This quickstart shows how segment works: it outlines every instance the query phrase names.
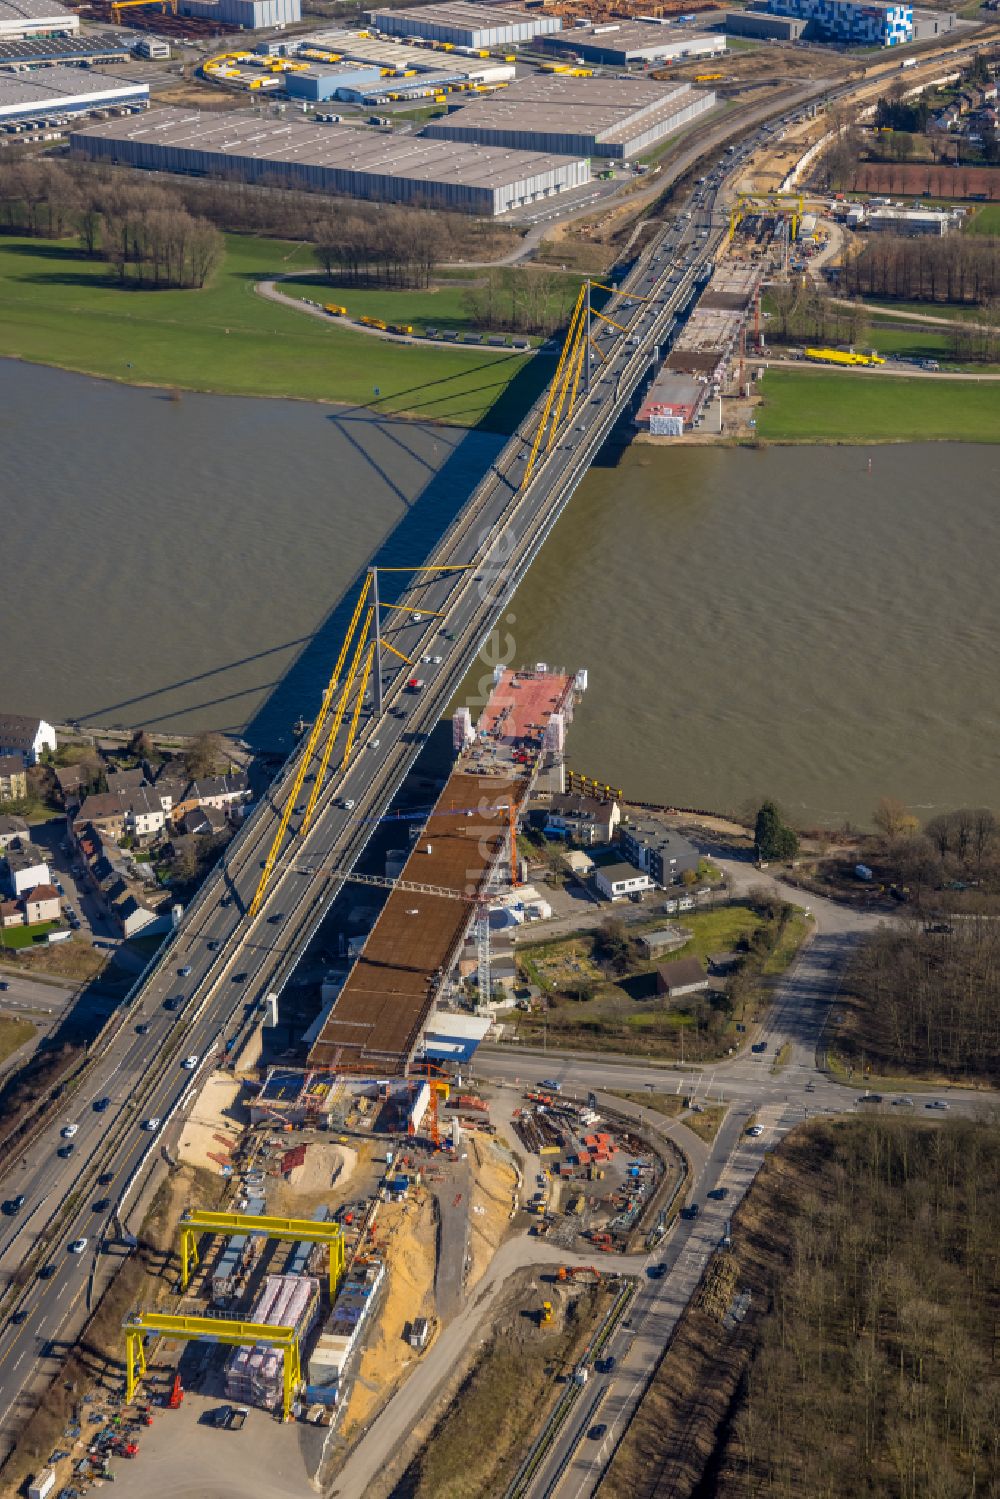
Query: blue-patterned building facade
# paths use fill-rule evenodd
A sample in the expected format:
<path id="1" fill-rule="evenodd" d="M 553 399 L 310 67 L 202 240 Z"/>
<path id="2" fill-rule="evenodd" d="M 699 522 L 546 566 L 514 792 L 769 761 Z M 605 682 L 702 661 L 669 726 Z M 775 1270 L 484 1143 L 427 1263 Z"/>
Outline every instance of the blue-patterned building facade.
<path id="1" fill-rule="evenodd" d="M 899 45 L 913 40 L 913 7 L 905 4 L 863 4 L 853 0 L 767 0 L 766 8 L 770 13 L 792 16 L 809 21 L 825 39 L 849 44 L 891 46 Z"/>

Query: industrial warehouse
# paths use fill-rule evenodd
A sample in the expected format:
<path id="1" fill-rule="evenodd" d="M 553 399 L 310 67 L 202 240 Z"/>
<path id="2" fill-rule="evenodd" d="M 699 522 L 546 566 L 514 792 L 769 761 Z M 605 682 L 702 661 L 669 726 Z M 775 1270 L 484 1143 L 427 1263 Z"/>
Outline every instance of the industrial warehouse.
<path id="1" fill-rule="evenodd" d="M 516 81 L 499 97 L 481 99 L 425 126 L 424 137 L 552 153 L 625 159 L 645 151 L 715 106 L 716 96 L 711 90 L 694 89 L 688 84 L 664 85 L 652 82 L 615 79 L 584 79 L 563 75 L 538 75 Z"/>
<path id="2" fill-rule="evenodd" d="M 0 125 L 16 126 L 20 121 L 34 120 L 53 112 L 75 114 L 111 107 L 141 107 L 149 102 L 149 88 L 147 84 L 68 66 L 56 65 L 25 73 L 0 74 Z"/>
<path id="3" fill-rule="evenodd" d="M 518 45 L 561 30 L 561 17 L 546 14 L 540 9 L 531 13 L 455 0 L 455 3 L 432 4 L 409 10 L 374 10 L 366 13 L 370 24 L 385 34 L 407 38 L 419 38 L 429 41 L 477 50 L 506 45 Z"/>
<path id="4" fill-rule="evenodd" d="M 77 32 L 80 25 L 79 16 L 52 0 L 0 0 L 0 39 L 4 40 L 34 36 L 47 36 Z"/>
<path id="5" fill-rule="evenodd" d="M 545 45 L 547 50 L 572 53 L 584 62 L 614 66 L 627 66 L 632 63 L 674 62 L 689 58 L 711 58 L 725 53 L 727 46 L 725 37 L 719 33 L 709 34 L 639 22 L 609 22 L 586 27 L 576 27 L 546 38 Z"/>
<path id="6" fill-rule="evenodd" d="M 150 169 L 231 178 L 244 182 L 267 181 L 370 200 L 406 203 L 491 217 L 589 183 L 589 160 L 538 150 L 508 150 L 418 137 L 383 134 L 339 125 L 313 124 L 305 121 L 265 120 L 250 112 L 233 112 L 222 116 L 172 107 L 138 119 L 110 120 L 71 134 L 70 147 L 74 156 Z"/>

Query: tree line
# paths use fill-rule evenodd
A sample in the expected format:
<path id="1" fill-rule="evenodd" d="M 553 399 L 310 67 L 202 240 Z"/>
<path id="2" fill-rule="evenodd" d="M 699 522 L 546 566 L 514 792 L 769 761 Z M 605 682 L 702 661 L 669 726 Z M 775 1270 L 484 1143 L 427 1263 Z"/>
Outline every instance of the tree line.
<path id="1" fill-rule="evenodd" d="M 814 344 L 824 346 L 845 344 L 857 348 L 879 347 L 878 324 L 873 324 L 867 311 L 860 303 L 846 305 L 841 301 L 832 299 L 822 287 L 801 280 L 772 286 L 768 292 L 773 306 L 768 328 L 768 338 L 777 343 Z M 994 302 L 981 307 L 975 320 L 967 323 L 955 318 L 950 326 L 936 329 L 935 336 L 947 340 L 946 356 L 961 362 L 1000 362 L 1000 303 Z"/>
<path id="2" fill-rule="evenodd" d="M 316 257 L 332 281 L 353 286 L 426 287 L 441 256 L 442 242 L 434 218 L 418 210 L 384 206 L 368 211 L 352 209 L 334 219 L 325 219 L 317 228 Z"/>
<path id="3" fill-rule="evenodd" d="M 578 286 L 562 275 L 538 269 L 513 270 L 508 268 L 499 268 L 487 272 L 479 285 L 468 288 L 463 295 L 463 303 L 471 321 L 481 328 L 547 335 L 566 325 L 567 316 L 578 293 Z"/>
<path id="4" fill-rule="evenodd" d="M 822 1122 L 791 1138 L 766 1168 L 748 1203 L 745 1233 L 759 1246 L 766 1223 L 766 1292 L 755 1298 L 749 1326 L 754 1350 L 707 1481 L 696 1490 L 723 1499 L 855 1499 L 861 1493 L 887 1499 L 967 1499 L 996 1492 L 1000 1390 L 993 1311 L 1000 1289 L 996 1248 L 1000 1183 L 1000 1126 L 958 1120 L 936 1130 L 876 1117 L 844 1123 Z"/>
<path id="5" fill-rule="evenodd" d="M 8 231 L 59 239 L 75 233 L 88 256 L 100 256 L 115 268 L 120 280 L 158 287 L 203 287 L 222 258 L 225 243 L 219 231 L 205 219 L 192 216 L 182 205 L 177 195 L 160 183 L 121 179 L 79 178 L 57 162 L 23 159 L 0 165 L 0 225 Z"/>
<path id="6" fill-rule="evenodd" d="M 855 255 L 847 257 L 842 268 L 840 286 L 846 296 L 986 305 L 1000 296 L 1000 239 L 989 236 L 955 234 L 938 238 L 924 237 L 912 239 L 878 234 L 867 239 Z"/>

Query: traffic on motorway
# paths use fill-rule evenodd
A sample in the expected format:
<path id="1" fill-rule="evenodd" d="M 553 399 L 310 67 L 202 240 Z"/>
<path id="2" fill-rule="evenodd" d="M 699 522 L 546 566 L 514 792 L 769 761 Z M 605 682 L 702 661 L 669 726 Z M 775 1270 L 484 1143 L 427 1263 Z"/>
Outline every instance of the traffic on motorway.
<path id="1" fill-rule="evenodd" d="M 305 836 L 297 837 L 296 819 L 257 915 L 248 914 L 297 767 L 294 753 L 102 1040 L 68 1117 L 53 1119 L 6 1176 L 3 1191 L 9 1208 L 0 1222 L 0 1270 L 8 1279 L 0 1341 L 0 1429 L 8 1430 L 19 1396 L 71 1328 L 83 1299 L 128 1251 L 128 1217 L 172 1120 L 193 1096 L 199 1076 L 256 1022 L 266 995 L 279 993 L 499 614 L 619 416 L 651 368 L 653 355 L 692 301 L 726 226 L 716 204 L 721 187 L 756 143 L 752 137 L 696 187 L 684 215 L 655 237 L 604 309 L 622 330 L 601 322 L 593 332 L 605 361 L 591 371 L 585 395 L 524 485 L 539 407 L 529 414 L 427 561 L 441 570 L 419 572 L 400 595 L 385 639 L 419 666 L 421 690 L 407 690 L 415 669 L 387 653 L 381 662 L 383 714 L 366 713 L 348 769 L 330 775 Z"/>

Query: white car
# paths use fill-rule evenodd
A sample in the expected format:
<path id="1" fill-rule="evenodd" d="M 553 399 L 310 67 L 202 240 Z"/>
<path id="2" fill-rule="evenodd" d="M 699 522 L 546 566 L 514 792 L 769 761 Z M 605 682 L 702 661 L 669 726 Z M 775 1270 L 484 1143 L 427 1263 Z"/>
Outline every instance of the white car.
<path id="1" fill-rule="evenodd" d="M 82 1254 L 86 1249 L 88 1242 L 87 1238 L 83 1237 L 72 1242 L 69 1247 L 70 1252 L 74 1254 Z"/>
<path id="2" fill-rule="evenodd" d="M 755 1138 L 761 1136 L 764 1132 L 763 1126 L 756 1124 L 747 1129 L 747 1135 Z"/>
<path id="3" fill-rule="evenodd" d="M 431 658 L 433 664 L 437 666 L 441 665 L 443 661 L 443 657 L 439 655 L 436 655 Z"/>
<path id="4" fill-rule="evenodd" d="M 143 1126 L 144 1129 L 150 1132 L 155 1132 L 159 1127 L 161 1122 L 159 1116 L 154 1116 L 144 1121 Z"/>
<path id="5" fill-rule="evenodd" d="M 186 1057 L 182 1063 L 182 1067 L 187 1070 L 192 1070 L 197 1067 L 200 1056 L 193 1054 Z"/>
<path id="6" fill-rule="evenodd" d="M 415 612 L 411 614 L 411 622 L 419 622 L 422 620 L 423 616 L 421 612 Z"/>
<path id="7" fill-rule="evenodd" d="M 79 1126 L 75 1123 L 69 1123 L 60 1131 L 62 1138 L 68 1139 L 73 1138 L 78 1131 Z"/>
<path id="8" fill-rule="evenodd" d="M 432 658 L 430 655 L 422 655 L 421 658 L 421 663 L 426 665 L 431 664 Z"/>

